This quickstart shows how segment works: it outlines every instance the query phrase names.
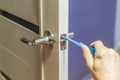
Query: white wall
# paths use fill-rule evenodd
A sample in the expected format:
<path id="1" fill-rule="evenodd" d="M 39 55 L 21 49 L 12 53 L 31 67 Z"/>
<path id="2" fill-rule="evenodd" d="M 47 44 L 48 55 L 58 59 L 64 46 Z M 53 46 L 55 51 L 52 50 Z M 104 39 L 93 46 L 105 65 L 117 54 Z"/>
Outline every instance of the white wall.
<path id="1" fill-rule="evenodd" d="M 120 52 L 120 4 L 120 0 L 115 0 L 117 1 L 116 4 L 116 14 L 115 27 L 115 34 L 114 43 L 114 47 L 116 50 Z M 118 50 L 118 49 L 119 49 L 119 50 Z"/>

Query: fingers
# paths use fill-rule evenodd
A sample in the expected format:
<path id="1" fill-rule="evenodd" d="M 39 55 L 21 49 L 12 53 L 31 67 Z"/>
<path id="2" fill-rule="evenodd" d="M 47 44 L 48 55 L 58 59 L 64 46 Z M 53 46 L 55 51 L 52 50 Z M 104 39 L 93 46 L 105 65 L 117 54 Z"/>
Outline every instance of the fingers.
<path id="1" fill-rule="evenodd" d="M 95 49 L 95 53 L 94 58 L 90 51 L 88 47 L 85 45 L 84 45 L 81 47 L 83 54 L 85 60 L 88 68 L 92 70 L 94 63 L 95 60 L 100 60 L 104 58 L 104 60 L 106 56 L 107 57 L 111 55 L 113 55 L 110 57 L 115 56 L 116 58 L 120 58 L 118 55 L 113 49 L 109 48 L 108 48 L 105 46 L 104 45 L 102 42 L 103 41 L 98 41 L 100 40 L 96 41 L 92 43 L 91 42 L 91 47 L 92 45 Z"/>
<path id="2" fill-rule="evenodd" d="M 89 69 L 90 67 L 92 69 L 94 63 L 93 59 L 94 61 L 94 58 L 89 49 L 86 45 L 84 45 L 81 47 L 83 54 L 84 58 Z M 105 47 L 101 41 L 96 41 L 91 44 L 94 48 L 95 46 L 95 56 L 98 56 L 98 58 L 100 54 L 99 53 L 105 49 L 102 48 L 106 48 Z"/>
<path id="3" fill-rule="evenodd" d="M 86 45 L 84 45 L 81 47 L 83 54 L 84 58 L 86 62 L 87 67 L 92 69 L 93 63 L 93 57 L 89 49 Z"/>
<path id="4" fill-rule="evenodd" d="M 105 56 L 111 55 L 111 54 L 115 55 L 119 56 L 118 55 L 112 48 L 108 48 L 105 46 L 104 45 L 102 42 L 103 41 L 97 40 L 99 41 L 96 41 L 90 44 L 95 48 L 95 54 L 94 58 L 101 58 Z"/>
<path id="5" fill-rule="evenodd" d="M 99 51 L 103 50 L 103 47 L 105 50 L 105 47 L 103 43 L 101 43 L 103 42 L 99 40 L 97 41 L 96 41 L 92 43 L 91 42 L 91 46 L 95 47 L 96 52 L 97 51 Z"/>
<path id="6" fill-rule="evenodd" d="M 97 57 L 101 58 L 104 54 L 107 48 L 106 48 L 102 42 L 103 41 L 97 40 L 99 41 L 96 41 L 92 43 L 91 42 L 91 47 L 92 45 L 95 49 L 95 57 L 94 55 L 95 59 Z"/>
<path id="7" fill-rule="evenodd" d="M 118 59 L 120 58 L 118 53 L 116 52 L 115 51 L 115 50 L 111 48 L 107 48 L 106 53 L 104 56 L 107 57 L 105 56 Z"/>

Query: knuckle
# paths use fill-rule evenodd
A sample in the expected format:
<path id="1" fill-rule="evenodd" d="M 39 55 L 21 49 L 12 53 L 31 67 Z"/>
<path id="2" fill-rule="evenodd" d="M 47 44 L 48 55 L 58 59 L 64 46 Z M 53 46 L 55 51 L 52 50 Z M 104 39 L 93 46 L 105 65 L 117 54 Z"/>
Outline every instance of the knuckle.
<path id="1" fill-rule="evenodd" d="M 96 41 L 95 41 L 94 45 L 97 46 L 103 46 L 103 45 L 102 41 L 98 40 Z"/>
<path id="2" fill-rule="evenodd" d="M 112 56 L 117 56 L 116 51 L 115 53 L 114 49 L 110 48 L 108 50 L 108 54 Z"/>
<path id="3" fill-rule="evenodd" d="M 115 52 L 114 49 L 110 48 L 108 49 L 110 53 L 111 52 L 114 53 Z"/>
<path id="4" fill-rule="evenodd" d="M 100 40 L 98 40 L 95 42 L 101 44 L 103 42 Z"/>
<path id="5" fill-rule="evenodd" d="M 92 41 L 91 45 L 95 46 L 103 44 L 101 40 L 97 40 L 93 42 Z"/>
<path id="6" fill-rule="evenodd" d="M 115 51 L 114 49 L 110 48 L 109 47 L 106 51 L 105 56 L 116 57 L 117 59 L 118 55 Z"/>

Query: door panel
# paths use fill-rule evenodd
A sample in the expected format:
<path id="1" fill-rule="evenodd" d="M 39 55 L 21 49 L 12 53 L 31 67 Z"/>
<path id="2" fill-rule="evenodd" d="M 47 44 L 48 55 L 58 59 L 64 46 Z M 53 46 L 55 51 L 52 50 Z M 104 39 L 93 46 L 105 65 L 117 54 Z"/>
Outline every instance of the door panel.
<path id="1" fill-rule="evenodd" d="M 9 76 L 10 79 L 15 80 L 40 80 L 40 76 L 39 78 L 40 72 L 39 67 L 34 67 L 30 65 L 27 61 L 25 61 L 20 57 L 16 55 L 15 54 L 15 53 L 11 51 L 11 50 L 4 46 L 0 44 L 0 53 L 2 54 L 1 57 L 2 65 L 1 66 L 1 70 L 8 76 Z"/>
<path id="2" fill-rule="evenodd" d="M 11 21 L 8 19 L 4 17 L 0 16 L 0 29 L 1 27 L 0 32 L 0 43 L 5 46 L 11 50 L 17 54 L 15 55 L 17 55 L 28 61 L 31 65 L 37 65 L 36 62 L 37 61 L 39 61 L 39 48 L 38 46 L 34 47 L 35 46 L 29 46 L 23 43 L 22 43 L 20 39 L 24 37 L 29 38 L 27 39 L 32 40 L 39 37 L 39 36 L 31 31 L 28 30 L 22 26 L 21 26 L 17 24 L 12 21 Z"/>
<path id="3" fill-rule="evenodd" d="M 2 16 L 0 16 L 0 45 L 5 46 L 0 48 L 0 53 L 1 57 L 0 58 L 2 70 L 3 70 L 14 79 L 11 80 L 40 80 L 41 76 L 41 59 L 39 49 L 40 51 L 39 46 L 29 46 L 25 44 L 20 41 L 21 38 L 24 37 L 30 40 L 32 40 L 39 37 L 38 35 L 31 31 L 16 23 Z M 18 73 L 18 76 L 14 77 L 15 73 L 17 75 Z M 21 77 L 24 76 L 23 78 Z M 31 77 L 28 77 L 29 76 Z"/>
<path id="4" fill-rule="evenodd" d="M 61 36 L 62 34 L 66 34 L 67 36 L 68 30 L 68 0 L 41 0 L 40 4 L 41 3 L 42 4 L 41 7 L 42 8 L 41 11 L 41 16 L 42 16 L 41 20 L 39 20 L 41 24 L 42 29 L 41 34 L 42 35 L 45 30 L 48 30 L 52 32 L 53 33 L 55 42 L 54 41 L 54 45 L 51 49 L 49 46 L 45 45 L 43 45 L 43 53 L 42 51 L 43 57 L 43 71 L 44 69 L 43 73 L 44 79 L 42 80 L 68 80 L 68 52 L 67 41 L 66 44 L 66 48 L 65 50 L 61 50 L 60 47 L 60 42 Z"/>
<path id="5" fill-rule="evenodd" d="M 49 46 L 45 45 L 43 45 L 43 53 L 42 51 L 43 56 L 44 70 L 44 77 L 45 75 L 44 79 L 47 80 L 58 80 L 59 78 L 59 56 L 58 52 L 59 54 L 58 39 L 58 0 L 43 0 L 42 3 L 42 8 L 43 8 L 41 12 L 42 12 L 42 17 L 41 21 L 42 21 L 41 23 L 42 31 L 41 33 L 42 35 L 45 30 L 49 30 L 53 33 L 55 42 L 53 47 L 51 49 Z"/>
<path id="6" fill-rule="evenodd" d="M 39 25 L 39 14 L 38 16 L 39 12 L 38 14 L 39 10 L 38 7 L 39 9 L 38 5 L 39 7 L 38 2 L 38 0 L 0 0 L 0 9 L 1 9 L 15 15 L 24 19 L 37 25 Z"/>

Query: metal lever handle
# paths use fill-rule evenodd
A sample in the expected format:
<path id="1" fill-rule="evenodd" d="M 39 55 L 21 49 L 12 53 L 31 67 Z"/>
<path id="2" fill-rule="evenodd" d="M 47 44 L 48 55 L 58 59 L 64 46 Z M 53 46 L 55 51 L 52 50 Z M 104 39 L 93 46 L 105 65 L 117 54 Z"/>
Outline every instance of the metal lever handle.
<path id="1" fill-rule="evenodd" d="M 44 35 L 45 36 L 37 39 L 31 40 L 29 40 L 23 37 L 21 40 L 22 42 L 28 45 L 33 46 L 46 43 L 47 44 L 51 46 L 54 42 L 53 35 L 49 32 L 51 31 L 45 31 Z"/>

